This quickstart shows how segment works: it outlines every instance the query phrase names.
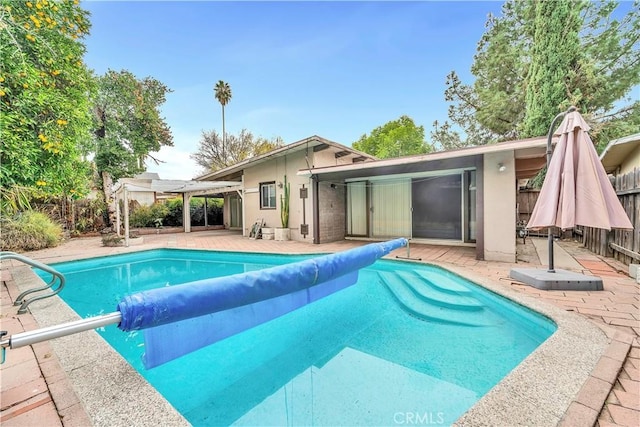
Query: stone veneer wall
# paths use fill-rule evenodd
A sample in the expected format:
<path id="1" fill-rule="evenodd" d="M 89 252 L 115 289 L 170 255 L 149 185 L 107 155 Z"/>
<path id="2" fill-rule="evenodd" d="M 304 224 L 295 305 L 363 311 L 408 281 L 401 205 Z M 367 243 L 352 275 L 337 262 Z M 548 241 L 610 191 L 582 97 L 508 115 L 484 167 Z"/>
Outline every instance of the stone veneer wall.
<path id="1" fill-rule="evenodd" d="M 324 182 L 319 182 L 319 202 L 319 243 L 325 243 L 344 240 L 345 236 L 346 218 L 346 210 L 345 206 L 346 192 L 346 186 L 343 184 L 337 184 L 332 188 L 330 183 Z"/>

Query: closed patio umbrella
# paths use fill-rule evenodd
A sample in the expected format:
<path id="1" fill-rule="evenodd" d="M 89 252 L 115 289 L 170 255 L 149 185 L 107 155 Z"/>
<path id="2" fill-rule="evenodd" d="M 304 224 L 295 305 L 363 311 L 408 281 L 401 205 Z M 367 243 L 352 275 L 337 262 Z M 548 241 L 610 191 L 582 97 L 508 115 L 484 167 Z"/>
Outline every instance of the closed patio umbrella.
<path id="1" fill-rule="evenodd" d="M 589 134 L 590 127 L 579 113 L 572 108 L 567 113 L 554 135 L 560 137 L 550 161 L 543 185 L 530 219 L 527 225 L 527 229 L 538 229 L 555 226 L 565 230 L 579 225 L 609 230 L 614 229 L 634 229 L 616 194 L 601 163 Z M 550 236 L 549 271 L 553 272 L 553 262 L 552 241 Z"/>

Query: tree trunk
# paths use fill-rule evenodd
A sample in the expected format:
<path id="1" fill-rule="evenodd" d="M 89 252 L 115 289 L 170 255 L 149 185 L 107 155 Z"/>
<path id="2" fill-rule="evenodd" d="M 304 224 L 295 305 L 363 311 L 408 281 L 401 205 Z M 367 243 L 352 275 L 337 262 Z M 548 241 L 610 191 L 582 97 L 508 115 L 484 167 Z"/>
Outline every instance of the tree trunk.
<path id="1" fill-rule="evenodd" d="M 103 190 L 105 203 L 107 208 L 105 218 L 105 226 L 112 227 L 115 222 L 116 204 L 117 202 L 111 193 L 113 183 L 111 175 L 108 172 L 104 171 L 100 174 L 102 175 Z"/>
<path id="2" fill-rule="evenodd" d="M 225 126 L 225 122 L 224 103 L 222 106 L 222 156 L 223 168 L 227 166 L 227 163 L 225 154 L 226 136 Z"/>

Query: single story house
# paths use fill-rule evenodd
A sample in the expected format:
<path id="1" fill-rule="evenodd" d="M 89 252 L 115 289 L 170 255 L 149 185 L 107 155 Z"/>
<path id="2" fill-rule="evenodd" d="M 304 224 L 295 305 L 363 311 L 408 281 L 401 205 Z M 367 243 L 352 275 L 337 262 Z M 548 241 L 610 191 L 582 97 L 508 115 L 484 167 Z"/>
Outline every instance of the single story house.
<path id="1" fill-rule="evenodd" d="M 316 236 L 316 224 L 313 205 L 315 190 L 311 188 L 312 182 L 309 178 L 297 174 L 302 169 L 356 164 L 375 161 L 375 157 L 317 136 L 313 136 L 243 161 L 223 169 L 200 176 L 195 180 L 202 181 L 239 181 L 242 185 L 243 191 L 224 194 L 224 217 L 225 227 L 232 229 L 243 229 L 243 234 L 248 235 L 251 227 L 258 219 L 264 220 L 265 227 L 281 227 L 280 209 L 280 201 L 283 194 L 285 177 L 291 188 L 289 227 L 291 231 L 291 238 L 295 240 L 312 240 L 315 244 L 344 239 L 344 233 L 338 232 L 334 235 L 325 230 L 322 240 Z"/>
<path id="2" fill-rule="evenodd" d="M 144 172 L 131 178 L 121 178 L 114 184 L 114 188 L 127 184 L 129 189 L 129 200 L 134 200 L 143 206 L 149 206 L 154 204 L 158 199 L 158 193 L 151 188 L 152 182 L 160 179 L 158 173 Z"/>
<path id="3" fill-rule="evenodd" d="M 280 203 L 285 175 L 291 186 L 289 227 L 292 239 L 322 243 L 342 240 L 346 238 L 380 240 L 397 237 L 406 237 L 418 242 L 475 246 L 477 259 L 514 262 L 516 258 L 516 196 L 518 180 L 534 176 L 546 163 L 546 137 L 513 141 L 428 154 L 381 160 L 353 149 L 317 136 L 313 136 L 195 179 L 202 181 L 236 181 L 244 190 L 225 194 L 224 215 L 226 226 L 243 230 L 246 236 L 256 219 L 263 219 L 268 227 L 280 227 Z"/>

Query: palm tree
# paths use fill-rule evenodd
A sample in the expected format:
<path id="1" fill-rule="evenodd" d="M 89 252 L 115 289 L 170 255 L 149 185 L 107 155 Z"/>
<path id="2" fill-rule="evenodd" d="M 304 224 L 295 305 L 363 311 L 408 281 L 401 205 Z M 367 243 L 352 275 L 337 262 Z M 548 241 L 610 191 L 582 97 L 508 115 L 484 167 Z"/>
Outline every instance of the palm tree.
<path id="1" fill-rule="evenodd" d="M 232 94 L 229 84 L 221 80 L 220 79 L 214 87 L 215 97 L 220 103 L 222 107 L 222 160 L 226 166 L 225 147 L 226 142 L 225 121 L 225 112 L 224 114 L 225 105 L 227 105 L 231 98 Z"/>

